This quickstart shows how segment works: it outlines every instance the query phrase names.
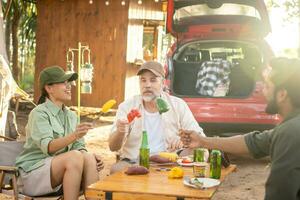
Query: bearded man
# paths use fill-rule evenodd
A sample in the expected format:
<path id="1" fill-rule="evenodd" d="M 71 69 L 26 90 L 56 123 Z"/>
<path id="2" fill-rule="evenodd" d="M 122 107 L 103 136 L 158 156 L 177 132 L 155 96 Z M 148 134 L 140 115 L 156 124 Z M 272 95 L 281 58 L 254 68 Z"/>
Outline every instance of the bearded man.
<path id="1" fill-rule="evenodd" d="M 186 103 L 181 99 L 170 95 L 163 91 L 164 75 L 164 70 L 162 65 L 155 61 L 148 61 L 143 64 L 138 71 L 140 90 L 140 95 L 135 96 L 125 101 L 119 105 L 116 116 L 109 139 L 109 147 L 111 151 L 118 151 L 121 159 L 111 167 L 111 173 L 122 170 L 132 164 L 137 163 L 139 155 L 139 149 L 141 145 L 142 133 L 146 129 L 148 137 L 150 151 L 150 155 L 158 154 L 160 152 L 175 152 L 182 149 L 183 145 L 181 141 L 180 142 L 179 132 L 186 132 L 205 137 L 202 129 L 198 124 Z M 165 101 L 169 108 L 167 112 L 160 114 L 158 108 L 156 101 L 158 97 Z M 131 123 L 127 119 L 127 115 L 131 109 L 138 109 L 142 117 L 134 119 Z M 181 152 L 181 155 L 186 154 L 189 150 Z"/>
<path id="2" fill-rule="evenodd" d="M 271 70 L 265 78 L 264 94 L 268 103 L 265 111 L 270 114 L 278 114 L 282 117 L 283 121 L 273 129 L 262 132 L 257 131 L 243 135 L 226 138 L 207 138 L 193 133 L 185 132 L 181 134 L 181 139 L 185 146 L 190 148 L 201 147 L 211 149 L 216 149 L 235 154 L 249 154 L 256 158 L 261 158 L 267 156 L 271 156 L 271 170 L 265 186 L 265 200 L 300 200 L 300 92 L 299 88 L 300 84 L 300 59 L 277 58 L 273 58 L 270 63 Z"/>

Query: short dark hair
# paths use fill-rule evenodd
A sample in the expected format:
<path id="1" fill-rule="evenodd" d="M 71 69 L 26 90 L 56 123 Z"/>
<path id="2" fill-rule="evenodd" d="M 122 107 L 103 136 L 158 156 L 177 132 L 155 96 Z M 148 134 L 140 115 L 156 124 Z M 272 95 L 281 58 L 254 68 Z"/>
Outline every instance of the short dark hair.
<path id="1" fill-rule="evenodd" d="M 270 79 L 275 86 L 275 91 L 277 91 L 280 89 L 285 89 L 287 92 L 293 106 L 297 108 L 300 108 L 300 60 L 298 59 L 291 59 L 283 57 L 277 57 L 279 58 L 274 58 L 270 61 L 270 65 L 272 68 Z"/>

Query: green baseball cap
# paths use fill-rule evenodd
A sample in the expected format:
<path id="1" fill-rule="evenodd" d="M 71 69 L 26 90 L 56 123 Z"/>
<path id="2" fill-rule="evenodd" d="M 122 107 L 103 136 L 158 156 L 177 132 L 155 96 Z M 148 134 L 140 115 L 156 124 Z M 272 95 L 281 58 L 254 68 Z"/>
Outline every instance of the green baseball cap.
<path id="1" fill-rule="evenodd" d="M 61 83 L 67 81 L 73 81 L 77 79 L 78 78 L 78 74 L 73 72 L 71 73 L 66 73 L 61 67 L 57 66 L 49 66 L 51 67 L 47 67 L 40 72 L 39 81 L 40 90 L 41 89 L 43 89 L 45 85 L 56 83 Z"/>

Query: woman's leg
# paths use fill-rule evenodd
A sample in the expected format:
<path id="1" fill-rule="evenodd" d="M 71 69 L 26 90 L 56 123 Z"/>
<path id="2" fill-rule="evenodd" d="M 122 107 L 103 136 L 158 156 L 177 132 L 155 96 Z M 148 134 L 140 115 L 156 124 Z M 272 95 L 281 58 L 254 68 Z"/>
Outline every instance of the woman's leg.
<path id="1" fill-rule="evenodd" d="M 99 179 L 99 173 L 97 170 L 96 160 L 94 155 L 90 153 L 86 152 L 83 152 L 84 161 L 83 176 L 83 183 L 84 189 L 91 184 L 97 182 Z"/>
<path id="2" fill-rule="evenodd" d="M 64 199 L 67 200 L 73 200 L 78 199 L 82 177 L 84 161 L 84 157 L 83 157 L 82 153 L 76 150 L 75 150 L 70 151 L 56 156 L 52 159 L 51 168 L 51 183 L 53 188 L 63 183 Z"/>

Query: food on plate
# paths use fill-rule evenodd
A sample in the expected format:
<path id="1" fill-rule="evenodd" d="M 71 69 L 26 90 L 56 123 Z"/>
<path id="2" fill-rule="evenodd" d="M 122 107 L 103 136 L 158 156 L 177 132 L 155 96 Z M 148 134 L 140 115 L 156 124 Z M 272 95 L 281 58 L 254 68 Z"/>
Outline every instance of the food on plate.
<path id="1" fill-rule="evenodd" d="M 127 175 L 140 175 L 149 173 L 149 170 L 146 168 L 142 166 L 131 166 L 130 168 L 129 166 L 125 172 Z"/>
<path id="2" fill-rule="evenodd" d="M 150 160 L 151 162 L 162 163 L 168 163 L 172 161 L 168 158 L 163 157 L 159 155 L 152 155 L 151 157 L 150 155 Z"/>
<path id="3" fill-rule="evenodd" d="M 200 181 L 196 178 L 191 178 L 190 180 L 189 178 L 189 183 L 196 186 L 198 188 L 202 188 L 204 184 L 204 183 Z"/>
<path id="4" fill-rule="evenodd" d="M 193 162 L 194 164 L 193 160 L 193 156 L 186 156 L 179 158 L 177 161 L 178 164 L 182 166 L 193 166 Z"/>
<path id="5" fill-rule="evenodd" d="M 181 163 L 189 164 L 187 163 L 193 163 L 193 162 L 189 157 L 184 157 L 181 161 Z"/>
<path id="6" fill-rule="evenodd" d="M 176 162 L 178 158 L 178 155 L 175 153 L 164 152 L 160 152 L 159 155 L 160 156 L 168 159 L 172 162 Z"/>

